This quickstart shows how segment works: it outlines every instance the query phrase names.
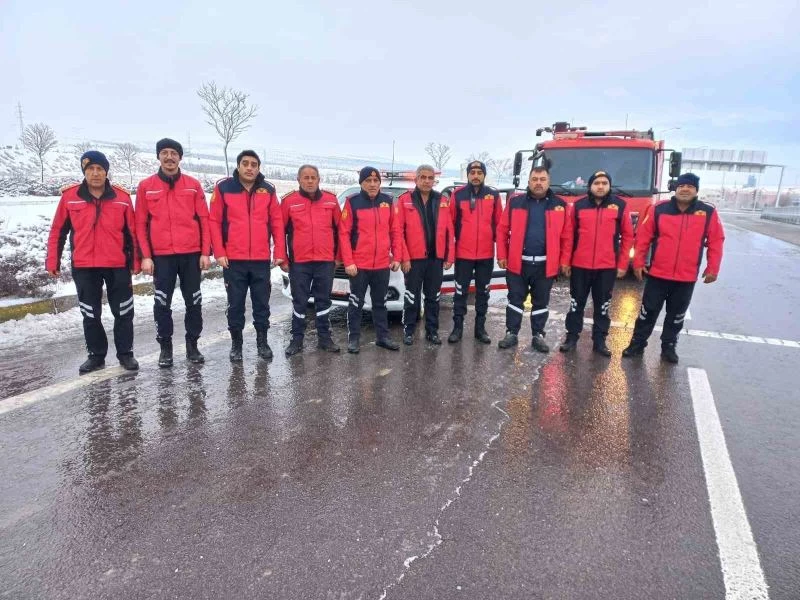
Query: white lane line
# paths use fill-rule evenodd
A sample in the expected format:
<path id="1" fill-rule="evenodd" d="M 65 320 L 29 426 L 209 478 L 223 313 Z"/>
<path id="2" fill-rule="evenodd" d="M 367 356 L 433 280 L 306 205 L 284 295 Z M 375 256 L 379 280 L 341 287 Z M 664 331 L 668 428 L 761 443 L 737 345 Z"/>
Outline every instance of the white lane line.
<path id="1" fill-rule="evenodd" d="M 688 374 L 698 436 L 712 516 L 719 552 L 722 573 L 726 590 L 726 600 L 769 600 L 768 588 L 760 562 L 757 549 L 743 503 L 706 371 L 702 369 L 688 368 Z"/>
<path id="2" fill-rule="evenodd" d="M 800 348 L 800 341 L 789 340 L 720 332 L 716 332 L 694 329 L 685 328 L 679 333 L 682 335 L 711 338 L 732 341 L 779 346 L 793 348 Z M 611 327 L 619 328 L 629 330 L 633 330 L 635 321 L 631 322 L 611 321 Z M 550 320 L 565 321 L 566 315 L 558 312 L 552 311 L 550 314 Z M 489 307 L 488 311 L 493 314 L 505 314 L 505 307 Z M 593 324 L 593 319 L 588 316 L 585 320 L 585 324 L 589 325 Z M 654 327 L 654 331 L 662 331 L 663 327 L 659 325 Z"/>

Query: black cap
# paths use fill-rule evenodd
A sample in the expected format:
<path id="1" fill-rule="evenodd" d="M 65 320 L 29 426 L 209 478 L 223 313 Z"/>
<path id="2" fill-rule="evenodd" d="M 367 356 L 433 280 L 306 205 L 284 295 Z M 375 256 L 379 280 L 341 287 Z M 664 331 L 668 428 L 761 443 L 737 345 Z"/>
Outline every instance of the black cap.
<path id="1" fill-rule="evenodd" d="M 363 183 L 366 179 L 373 175 L 375 175 L 380 181 L 381 179 L 380 172 L 375 168 L 370 166 L 366 166 L 360 170 L 359 175 L 359 184 Z"/>
<path id="2" fill-rule="evenodd" d="M 174 149 L 178 153 L 181 160 L 183 156 L 183 150 L 182 145 L 178 142 L 172 139 L 168 138 L 163 138 L 157 142 L 156 147 L 156 152 L 158 156 L 162 150 L 167 149 Z"/>

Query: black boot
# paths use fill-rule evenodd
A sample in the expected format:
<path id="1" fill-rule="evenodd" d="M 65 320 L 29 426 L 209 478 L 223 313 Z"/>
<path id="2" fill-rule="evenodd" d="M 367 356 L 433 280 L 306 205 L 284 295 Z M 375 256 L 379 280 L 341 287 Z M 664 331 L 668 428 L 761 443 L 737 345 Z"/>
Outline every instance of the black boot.
<path id="1" fill-rule="evenodd" d="M 329 334 L 328 336 L 319 337 L 318 341 L 317 348 L 324 351 L 334 353 L 340 353 L 340 348 L 332 339 Z"/>
<path id="2" fill-rule="evenodd" d="M 543 334 L 539 333 L 533 335 L 531 344 L 532 348 L 539 352 L 544 353 L 549 353 L 550 349 L 549 345 L 545 342 Z"/>
<path id="3" fill-rule="evenodd" d="M 593 343 L 593 352 L 598 354 L 607 358 L 613 356 L 610 350 L 606 344 L 605 339 L 601 338 L 596 338 Z"/>
<path id="4" fill-rule="evenodd" d="M 302 352 L 303 348 L 303 338 L 298 336 L 294 336 L 291 341 L 289 345 L 285 348 L 285 356 L 289 357 Z"/>
<path id="5" fill-rule="evenodd" d="M 204 363 L 204 356 L 199 350 L 197 344 L 197 339 L 186 337 L 186 354 L 187 360 L 194 364 L 200 364 Z"/>
<path id="6" fill-rule="evenodd" d="M 89 355 L 86 361 L 79 366 L 79 374 L 85 374 L 97 370 L 104 368 L 105 364 L 104 357 L 96 355 Z"/>
<path id="7" fill-rule="evenodd" d="M 376 346 L 392 351 L 398 351 L 400 347 L 398 343 L 387 337 L 387 338 L 376 340 Z"/>
<path id="8" fill-rule="evenodd" d="M 158 360 L 158 366 L 162 368 L 169 368 L 173 366 L 173 347 L 171 338 L 157 338 L 161 348 Z"/>
<path id="9" fill-rule="evenodd" d="M 230 362 L 242 362 L 243 358 L 242 354 L 243 340 L 242 331 L 238 330 L 231 330 L 230 332 L 232 344 L 231 345 L 231 349 L 229 355 Z"/>
<path id="10" fill-rule="evenodd" d="M 443 343 L 438 335 L 438 332 L 428 332 L 425 337 L 426 341 L 427 341 L 435 345 L 440 345 Z"/>
<path id="11" fill-rule="evenodd" d="M 460 342 L 462 338 L 463 334 L 463 320 L 460 318 L 454 318 L 454 325 L 452 330 L 448 337 L 448 343 L 452 344 Z"/>
<path id="12" fill-rule="evenodd" d="M 677 364 L 679 362 L 679 358 L 676 352 L 676 344 L 672 343 L 662 344 L 661 353 L 661 359 L 673 364 Z"/>
<path id="13" fill-rule="evenodd" d="M 507 349 L 517 345 L 518 343 L 518 336 L 511 332 L 507 331 L 504 338 L 498 342 L 498 347 L 501 349 Z"/>
<path id="14" fill-rule="evenodd" d="M 351 354 L 358 354 L 360 351 L 360 338 L 350 338 L 348 344 L 347 351 Z"/>
<path id="15" fill-rule="evenodd" d="M 490 344 L 491 340 L 486 331 L 485 326 L 485 316 L 481 315 L 476 317 L 475 326 L 474 337 L 479 341 L 484 344 Z"/>
<path id="16" fill-rule="evenodd" d="M 273 353 L 268 343 L 267 334 L 268 329 L 256 329 L 257 339 L 257 349 L 259 357 L 265 360 L 269 360 L 273 358 Z"/>
<path id="17" fill-rule="evenodd" d="M 572 352 L 576 349 L 578 341 L 578 335 L 571 334 L 567 334 L 564 340 L 564 342 L 560 345 L 559 350 L 564 353 Z"/>
<path id="18" fill-rule="evenodd" d="M 118 357 L 120 364 L 125 370 L 131 371 L 135 371 L 139 369 L 139 363 L 134 357 L 132 352 L 120 354 Z"/>
<path id="19" fill-rule="evenodd" d="M 646 347 L 646 343 L 642 343 L 634 340 L 632 340 L 629 344 L 622 352 L 622 356 L 627 358 L 634 357 L 642 356 Z"/>

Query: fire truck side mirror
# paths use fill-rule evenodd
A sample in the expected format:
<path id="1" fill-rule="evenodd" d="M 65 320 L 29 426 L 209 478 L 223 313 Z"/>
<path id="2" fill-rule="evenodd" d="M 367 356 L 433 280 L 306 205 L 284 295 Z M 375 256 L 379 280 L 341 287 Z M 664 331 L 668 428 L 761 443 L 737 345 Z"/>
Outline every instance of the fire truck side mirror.
<path id="1" fill-rule="evenodd" d="M 670 158 L 669 175 L 671 178 L 675 178 L 679 176 L 681 172 L 682 157 L 682 153 L 672 151 Z"/>
<path id="2" fill-rule="evenodd" d="M 522 160 L 523 160 L 521 152 L 517 152 L 514 157 L 513 170 L 513 181 L 515 188 L 518 187 L 522 164 Z"/>

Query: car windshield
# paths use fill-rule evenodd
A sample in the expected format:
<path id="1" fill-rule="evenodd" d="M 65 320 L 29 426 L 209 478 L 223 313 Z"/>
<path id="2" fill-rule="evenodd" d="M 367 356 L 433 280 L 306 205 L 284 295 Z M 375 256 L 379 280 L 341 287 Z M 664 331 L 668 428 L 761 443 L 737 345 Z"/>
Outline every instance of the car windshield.
<path id="1" fill-rule="evenodd" d="M 648 149 L 630 148 L 564 148 L 544 150 L 546 157 L 551 161 L 550 170 L 550 179 L 554 188 L 561 187 L 566 190 L 573 189 L 583 192 L 587 186 L 589 177 L 598 170 L 607 171 L 612 179 L 613 186 L 620 188 L 629 193 L 641 195 L 650 195 L 653 185 L 653 151 Z"/>
<path id="2" fill-rule="evenodd" d="M 403 193 L 411 189 L 407 187 L 403 187 L 381 186 L 381 192 L 391 195 L 395 200 Z M 342 191 L 337 197 L 340 206 L 343 206 L 346 199 L 348 197 L 358 193 L 361 189 L 360 186 L 355 186 Z"/>

